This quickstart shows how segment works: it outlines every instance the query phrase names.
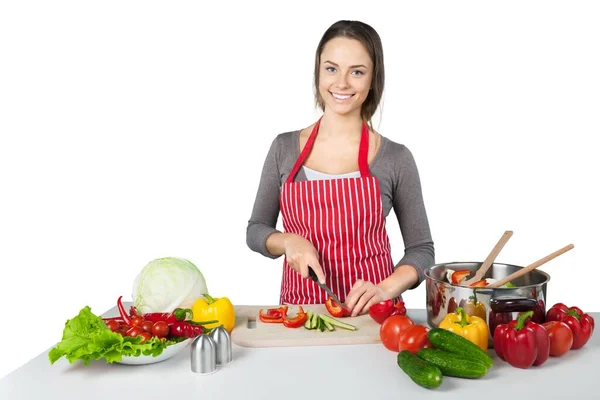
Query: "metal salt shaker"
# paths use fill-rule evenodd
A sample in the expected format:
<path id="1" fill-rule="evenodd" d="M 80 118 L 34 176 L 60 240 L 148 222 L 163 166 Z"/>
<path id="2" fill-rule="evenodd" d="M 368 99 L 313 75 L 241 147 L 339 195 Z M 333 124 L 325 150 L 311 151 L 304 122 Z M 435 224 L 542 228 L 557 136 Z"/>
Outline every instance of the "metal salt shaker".
<path id="1" fill-rule="evenodd" d="M 217 348 L 216 344 L 212 338 L 205 334 L 201 334 L 194 339 L 191 345 L 191 369 L 194 373 L 207 374 L 214 373 L 217 369 Z"/>
<path id="2" fill-rule="evenodd" d="M 226 365 L 232 361 L 232 351 L 231 338 L 229 333 L 224 327 L 220 326 L 212 330 L 209 335 L 214 341 L 216 345 L 217 365 Z"/>

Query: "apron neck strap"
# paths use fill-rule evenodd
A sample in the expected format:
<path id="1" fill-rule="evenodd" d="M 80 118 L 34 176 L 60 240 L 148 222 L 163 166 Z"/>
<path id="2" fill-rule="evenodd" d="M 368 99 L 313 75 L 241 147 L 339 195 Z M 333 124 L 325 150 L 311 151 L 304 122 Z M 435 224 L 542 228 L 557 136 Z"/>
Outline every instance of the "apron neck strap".
<path id="1" fill-rule="evenodd" d="M 361 177 L 371 177 L 368 165 L 369 132 L 367 124 L 363 121 L 359 148 L 358 163 Z M 286 182 L 292 183 L 298 171 L 310 153 L 317 135 L 322 118 L 321 116 L 315 125 L 310 136 L 309 137 Z"/>

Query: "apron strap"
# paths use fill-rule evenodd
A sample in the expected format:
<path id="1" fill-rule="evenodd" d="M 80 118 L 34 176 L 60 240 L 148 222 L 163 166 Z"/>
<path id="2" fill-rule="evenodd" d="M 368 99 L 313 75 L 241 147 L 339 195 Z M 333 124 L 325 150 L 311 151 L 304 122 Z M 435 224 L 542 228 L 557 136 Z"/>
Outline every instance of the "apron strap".
<path id="1" fill-rule="evenodd" d="M 359 148 L 358 161 L 361 177 L 371 177 L 368 165 L 369 132 L 367 124 L 363 122 L 362 127 L 361 138 Z M 311 151 L 316 138 L 322 117 L 321 116 L 315 125 L 303 149 L 285 183 L 289 183 L 293 182 L 296 175 Z"/>

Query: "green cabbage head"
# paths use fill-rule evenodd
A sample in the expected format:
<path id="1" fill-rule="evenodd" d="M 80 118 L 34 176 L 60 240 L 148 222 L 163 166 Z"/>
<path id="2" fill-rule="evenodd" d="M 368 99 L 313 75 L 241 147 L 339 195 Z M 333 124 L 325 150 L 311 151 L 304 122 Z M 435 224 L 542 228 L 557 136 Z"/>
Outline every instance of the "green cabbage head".
<path id="1" fill-rule="evenodd" d="M 187 260 L 173 257 L 166 257 L 153 260 L 145 266 L 135 279 L 132 294 L 133 300 L 138 313 L 171 312 L 177 308 L 191 308 L 193 304 L 203 294 L 208 292 L 205 280 L 201 272 L 194 264 Z"/>

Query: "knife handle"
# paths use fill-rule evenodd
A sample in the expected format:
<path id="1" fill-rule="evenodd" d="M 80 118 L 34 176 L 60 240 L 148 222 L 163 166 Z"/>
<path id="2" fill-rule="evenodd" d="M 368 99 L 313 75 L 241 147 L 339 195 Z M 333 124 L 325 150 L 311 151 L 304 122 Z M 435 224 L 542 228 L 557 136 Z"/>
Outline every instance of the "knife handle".
<path id="1" fill-rule="evenodd" d="M 318 279 L 315 272 L 314 271 L 310 266 L 308 266 L 308 270 L 310 278 L 315 282 L 318 282 Z"/>

